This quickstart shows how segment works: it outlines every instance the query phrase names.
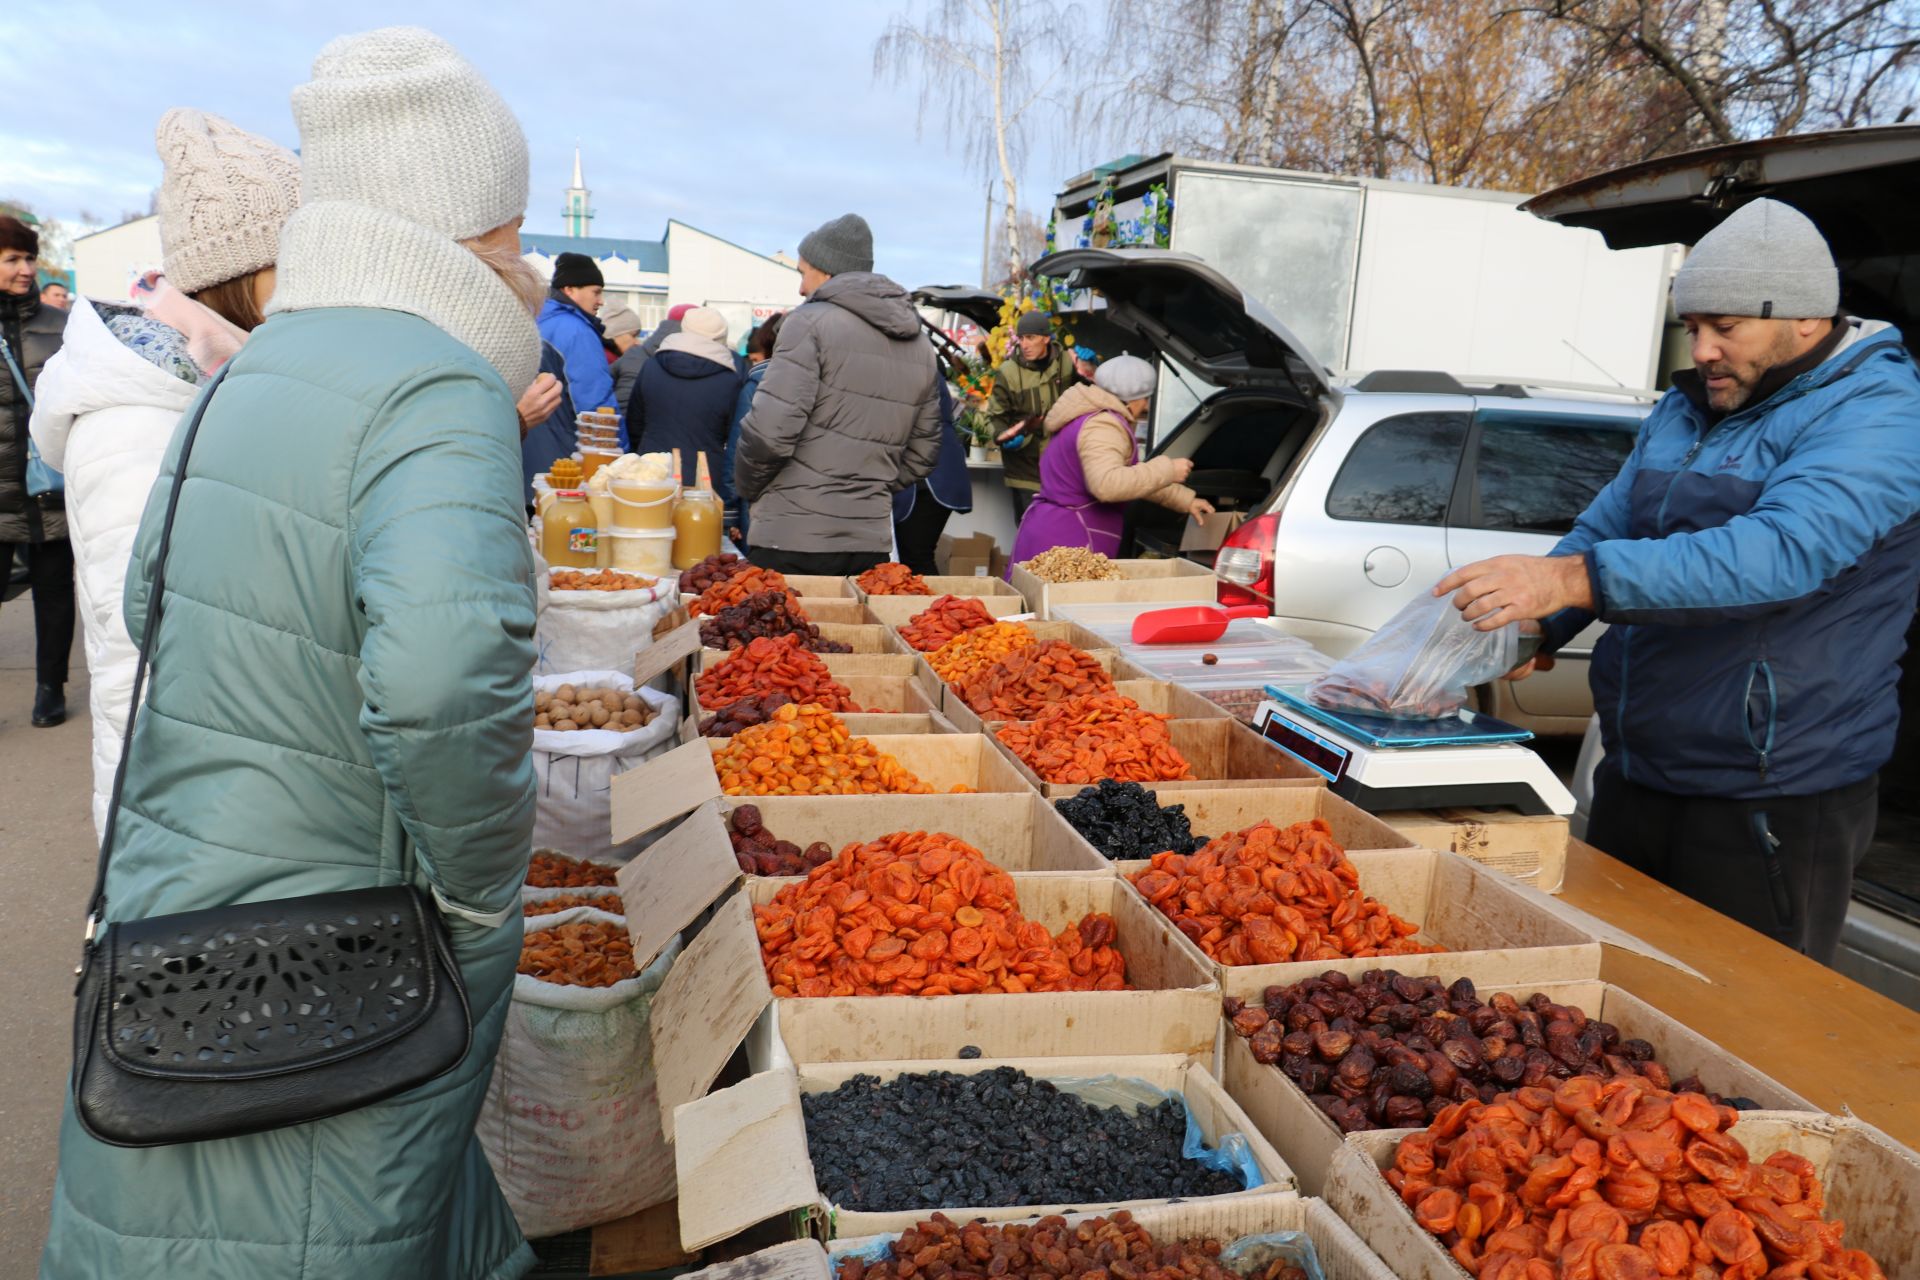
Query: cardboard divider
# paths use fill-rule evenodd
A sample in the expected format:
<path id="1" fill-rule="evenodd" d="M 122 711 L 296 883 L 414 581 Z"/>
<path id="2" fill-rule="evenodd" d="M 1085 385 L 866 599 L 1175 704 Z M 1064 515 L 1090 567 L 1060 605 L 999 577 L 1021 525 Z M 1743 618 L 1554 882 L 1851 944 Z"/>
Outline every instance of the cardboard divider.
<path id="1" fill-rule="evenodd" d="M 764 827 L 776 837 L 804 847 L 822 840 L 836 850 L 905 830 L 947 833 L 977 848 L 991 862 L 1009 872 L 1080 876 L 1112 874 L 1111 869 L 1096 853 L 1088 858 L 1085 844 L 1044 799 L 1033 794 L 983 793 L 925 796 L 887 795 L 857 798 L 861 803 L 849 805 L 846 797 L 727 797 L 717 802 L 722 820 L 743 804 L 758 807 Z"/>
<path id="2" fill-rule="evenodd" d="M 1052 610 L 1065 605 L 1092 603 L 1165 603 L 1170 607 L 1178 604 L 1217 603 L 1218 580 L 1212 571 L 1185 559 L 1121 559 L 1113 561 L 1124 576 L 1113 580 L 1061 583 L 1046 583 L 1015 563 L 1008 578 L 1042 620 L 1053 616 Z"/>
<path id="3" fill-rule="evenodd" d="M 1725 1097 L 1744 1097 L 1773 1110 L 1814 1110 L 1807 1100 L 1621 988 L 1598 980 L 1485 987 L 1475 983 L 1483 1001 L 1503 989 L 1523 1002 L 1535 993 L 1545 994 L 1557 1004 L 1579 1006 L 1590 1018 L 1616 1025 L 1623 1039 L 1642 1038 L 1654 1046 L 1655 1060 L 1667 1067 L 1675 1080 L 1697 1075 L 1706 1088 Z M 1295 1172 L 1305 1193 L 1321 1195 L 1332 1160 L 1345 1135 L 1276 1064 L 1263 1064 L 1255 1059 L 1247 1041 L 1227 1026 L 1221 1074 L 1229 1090 Z"/>
<path id="4" fill-rule="evenodd" d="M 927 734 L 953 734 L 959 731 L 944 715 L 937 712 L 915 713 L 862 713 L 844 713 L 841 717 L 851 733 L 858 736 L 872 737 L 880 735 Z"/>
<path id="5" fill-rule="evenodd" d="M 1189 1201 L 1147 1205 L 1130 1211 L 1135 1222 L 1148 1231 L 1157 1243 L 1210 1238 L 1227 1245 L 1245 1237 L 1299 1231 L 1310 1239 L 1326 1280 L 1394 1280 L 1394 1274 L 1324 1200 L 1297 1197 L 1256 1200 Z M 813 1265 L 812 1253 L 800 1254 L 798 1249 L 820 1250 L 818 1243 L 808 1241 L 780 1246 L 753 1256 L 770 1258 L 768 1277 L 757 1277 L 696 1273 L 697 1280 L 824 1280 L 826 1270 L 817 1277 L 796 1268 Z M 897 1233 L 837 1240 L 818 1263 L 824 1268 Z M 1082 1212 L 1063 1215 L 1070 1227 L 1102 1214 Z"/>
<path id="6" fill-rule="evenodd" d="M 1559 815 L 1529 816 L 1510 811 L 1479 809 L 1441 809 L 1383 813 L 1380 818 L 1406 834 L 1412 842 L 1429 848 L 1447 850 L 1481 863 L 1550 894 L 1559 892 L 1564 881 L 1570 832 L 1568 819 Z"/>
<path id="7" fill-rule="evenodd" d="M 1264 965 L 1226 966 L 1213 960 L 1176 929 L 1177 942 L 1209 968 L 1223 993 L 1257 1003 L 1268 985 L 1285 985 L 1332 970 L 1356 976 L 1370 969 L 1392 968 L 1408 974 L 1472 978 L 1481 989 L 1496 990 L 1527 983 L 1597 978 L 1601 946 L 1591 935 L 1539 905 L 1500 874 L 1450 854 L 1424 849 L 1350 851 L 1349 856 L 1360 876 L 1360 888 L 1398 916 L 1421 925 L 1416 939 L 1449 948 L 1444 952 L 1349 959 L 1313 960 Z M 1129 892 L 1139 894 L 1129 879 L 1122 878 Z"/>
<path id="8" fill-rule="evenodd" d="M 1227 713 L 1211 702 L 1175 683 L 1151 679 L 1122 679 L 1117 676 L 1119 661 L 1116 650 L 1101 650 L 1094 654 L 1114 653 L 1116 658 L 1102 665 L 1115 677 L 1115 688 L 1118 693 L 1130 698 L 1145 711 L 1178 719 L 1208 719 L 1225 717 Z M 1009 722 L 1003 720 L 984 720 L 961 700 L 956 691 L 950 689 L 943 703 L 949 717 L 964 732 L 992 734 Z"/>
<path id="9" fill-rule="evenodd" d="M 1292 1199 L 1292 1173 L 1206 1067 L 1179 1055 L 1035 1059 L 917 1060 L 905 1059 L 819 1064 L 800 1059 L 794 1071 L 772 1071 L 679 1107 L 676 1121 L 682 1245 L 689 1249 L 704 1247 L 774 1217 L 795 1214 L 828 1239 L 907 1230 L 930 1210 L 856 1210 L 835 1205 L 815 1182 L 807 1148 L 801 1097 L 830 1091 L 857 1074 L 888 1081 L 900 1075 L 937 1070 L 969 1076 L 1009 1065 L 1039 1078 L 1062 1080 L 1115 1074 L 1180 1094 L 1210 1146 L 1231 1132 L 1243 1135 L 1263 1179 L 1259 1186 L 1182 1203 L 1213 1204 Z M 955 1206 L 942 1210 L 957 1221 L 1004 1221 L 1086 1207 L 1073 1205 Z M 757 1181 L 767 1164 L 778 1164 L 781 1174 L 742 1194 L 740 1183 Z M 1108 1210 L 1142 1208 L 1171 1202 L 1155 1199 L 1115 1201 Z"/>
<path id="10" fill-rule="evenodd" d="M 962 591 L 936 592 L 934 596 L 864 596 L 863 601 L 869 613 L 878 623 L 896 631 L 928 608 L 942 594 L 975 598 L 996 620 L 1028 613 L 1026 601 L 999 579 L 945 578 L 941 581 L 965 583 L 994 583 L 1006 588 L 1006 594 L 982 594 Z"/>
<path id="11" fill-rule="evenodd" d="M 1270 787 L 1225 788 L 1163 783 L 1143 785 L 1162 807 L 1181 805 L 1194 834 L 1211 838 L 1269 821 L 1282 828 L 1317 819 L 1327 821 L 1335 839 L 1345 851 L 1415 848 L 1404 836 L 1371 814 L 1325 788 L 1287 784 Z M 1125 859 L 1110 862 L 1075 830 L 1072 836 L 1084 849 L 1084 856 L 1105 862 L 1124 876 L 1148 867 L 1150 859 Z"/>
<path id="12" fill-rule="evenodd" d="M 930 596 L 875 595 L 860 588 L 856 577 L 848 579 L 856 595 L 865 602 L 897 600 L 919 600 L 924 601 L 944 595 L 1002 598 L 1020 601 L 1024 612 L 1024 598 L 1003 578 L 947 574 L 923 575 L 923 581 L 930 590 Z"/>
<path id="13" fill-rule="evenodd" d="M 816 598 L 834 598 L 857 599 L 859 594 L 851 578 L 846 576 L 785 574 L 789 589 L 803 599 Z"/>
<path id="14" fill-rule="evenodd" d="M 1845 1247 L 1867 1251 L 1888 1277 L 1920 1276 L 1920 1175 L 1920 1158 L 1870 1125 L 1852 1118 L 1793 1111 L 1746 1112 L 1729 1131 L 1756 1163 L 1777 1152 L 1791 1151 L 1811 1161 L 1826 1193 L 1822 1218 L 1846 1223 Z M 1408 1129 L 1351 1134 L 1335 1153 L 1327 1181 L 1327 1202 L 1369 1243 L 1396 1275 L 1411 1280 L 1459 1280 L 1467 1274 L 1432 1235 L 1417 1225 L 1410 1210 L 1382 1176 Z"/>
<path id="15" fill-rule="evenodd" d="M 1175 719 L 1167 724 L 1172 744 L 1188 762 L 1195 776 L 1172 784 L 1187 788 L 1245 788 L 1290 785 L 1324 788 L 1324 779 L 1304 764 L 1231 717 L 1217 716 L 1205 719 Z M 1030 785 L 1053 799 L 1077 794 L 1087 783 L 1046 783 L 996 737 L 989 737 Z M 950 689 L 945 703 L 949 707 L 961 705 Z"/>

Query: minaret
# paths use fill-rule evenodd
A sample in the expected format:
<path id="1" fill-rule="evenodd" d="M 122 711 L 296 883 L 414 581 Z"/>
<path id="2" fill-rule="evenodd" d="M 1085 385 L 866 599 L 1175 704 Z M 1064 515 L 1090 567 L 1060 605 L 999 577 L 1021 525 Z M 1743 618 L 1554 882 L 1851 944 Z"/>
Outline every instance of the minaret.
<path id="1" fill-rule="evenodd" d="M 589 204 L 590 192 L 585 188 L 583 179 L 580 148 L 576 146 L 573 164 L 572 184 L 566 193 L 566 206 L 563 216 L 567 236 L 576 238 L 590 236 L 590 225 L 594 212 Z"/>

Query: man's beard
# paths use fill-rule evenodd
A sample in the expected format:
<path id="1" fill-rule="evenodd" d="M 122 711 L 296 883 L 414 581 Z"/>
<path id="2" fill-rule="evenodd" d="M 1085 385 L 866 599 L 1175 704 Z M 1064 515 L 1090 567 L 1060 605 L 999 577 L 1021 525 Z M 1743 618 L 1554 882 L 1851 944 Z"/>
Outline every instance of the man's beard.
<path id="1" fill-rule="evenodd" d="M 1725 388 L 1705 387 L 1709 403 L 1719 413 L 1733 413 L 1748 404 L 1759 384 L 1772 369 L 1793 359 L 1791 331 L 1783 331 L 1770 349 L 1753 364 L 1741 365 L 1725 361 L 1696 367 L 1703 380 L 1711 376 L 1731 376 L 1733 383 Z"/>

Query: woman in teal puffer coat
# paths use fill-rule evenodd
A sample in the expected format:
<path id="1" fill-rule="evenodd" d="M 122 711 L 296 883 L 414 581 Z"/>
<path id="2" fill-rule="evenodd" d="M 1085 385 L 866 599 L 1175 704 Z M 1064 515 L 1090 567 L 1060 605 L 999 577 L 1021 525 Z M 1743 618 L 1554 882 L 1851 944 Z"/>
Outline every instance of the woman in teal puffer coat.
<path id="1" fill-rule="evenodd" d="M 527 195 L 527 149 L 517 124 L 493 90 L 447 45 L 422 30 L 394 29 L 333 42 L 294 99 L 304 158 L 303 208 L 285 227 L 270 315 L 218 384 L 184 473 L 150 691 L 131 750 L 108 891 L 111 919 L 411 881 L 430 893 L 448 921 L 470 998 L 475 1032 L 469 1055 L 448 1075 L 391 1100 L 328 1120 L 237 1139 L 132 1150 L 93 1141 L 67 1109 L 43 1277 L 500 1280 L 522 1275 L 534 1262 L 472 1134 L 506 1013 L 520 942 L 518 895 L 529 853 L 535 791 L 530 759 L 533 565 L 522 516 L 515 401 L 537 371 L 537 338 L 517 264 L 517 226 Z M 128 582 L 126 619 L 136 640 L 144 636 L 160 519 L 179 462 L 177 435 L 147 509 Z"/>

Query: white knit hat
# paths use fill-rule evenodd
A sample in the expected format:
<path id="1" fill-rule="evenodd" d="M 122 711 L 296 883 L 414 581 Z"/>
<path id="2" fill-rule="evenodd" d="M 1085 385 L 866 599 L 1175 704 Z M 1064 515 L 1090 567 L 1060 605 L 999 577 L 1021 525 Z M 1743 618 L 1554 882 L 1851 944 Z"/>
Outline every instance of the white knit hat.
<path id="1" fill-rule="evenodd" d="M 301 133 L 305 202 L 340 201 L 387 210 L 460 241 L 475 237 L 524 214 L 529 194 L 528 146 L 518 121 L 492 86 L 447 42 L 419 27 L 392 27 L 330 41 L 315 59 L 312 81 L 293 89 L 292 108 Z"/>
<path id="2" fill-rule="evenodd" d="M 221 117 L 186 108 L 174 108 L 162 116 L 155 131 L 156 148 L 164 168 L 158 204 L 164 275 L 175 288 L 188 295 L 275 264 L 278 257 L 280 230 L 300 201 L 300 159 L 276 143 L 242 130 Z"/>
<path id="3" fill-rule="evenodd" d="M 725 318 L 717 309 L 701 306 L 692 309 L 685 313 L 680 323 L 682 331 L 710 341 L 725 343 L 729 328 Z"/>

